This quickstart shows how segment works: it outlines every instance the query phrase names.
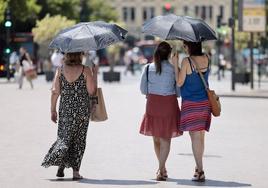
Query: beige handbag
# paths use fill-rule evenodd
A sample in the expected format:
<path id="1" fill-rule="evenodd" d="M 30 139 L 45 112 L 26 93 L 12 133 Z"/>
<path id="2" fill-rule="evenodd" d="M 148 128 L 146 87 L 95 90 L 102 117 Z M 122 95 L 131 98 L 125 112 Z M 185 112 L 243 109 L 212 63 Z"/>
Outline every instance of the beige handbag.
<path id="1" fill-rule="evenodd" d="M 108 119 L 108 116 L 106 110 L 104 99 L 103 95 L 102 90 L 101 88 L 97 88 L 96 98 L 97 97 L 96 107 L 95 111 L 91 113 L 91 121 L 99 122 L 104 121 Z"/>

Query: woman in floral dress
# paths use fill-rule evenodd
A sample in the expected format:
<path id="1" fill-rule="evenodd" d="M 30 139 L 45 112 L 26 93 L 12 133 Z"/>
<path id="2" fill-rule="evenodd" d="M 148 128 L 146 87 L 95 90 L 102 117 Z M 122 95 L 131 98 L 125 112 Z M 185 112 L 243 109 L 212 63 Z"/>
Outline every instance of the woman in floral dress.
<path id="1" fill-rule="evenodd" d="M 94 95 L 96 91 L 97 77 L 97 72 L 96 68 L 89 68 L 82 65 L 82 61 L 83 53 L 79 52 L 67 53 L 64 59 L 64 63 L 62 67 L 57 69 L 53 83 L 51 97 L 51 120 L 56 124 L 59 115 L 57 139 L 48 152 L 43 161 L 42 166 L 46 167 L 53 166 L 58 166 L 57 177 L 64 177 L 64 169 L 71 167 L 73 170 L 73 179 L 76 180 L 84 178 L 79 173 L 80 166 L 86 145 L 86 139 L 90 113 L 90 95 Z M 57 113 L 56 108 L 57 100 L 60 95 L 59 113 Z"/>

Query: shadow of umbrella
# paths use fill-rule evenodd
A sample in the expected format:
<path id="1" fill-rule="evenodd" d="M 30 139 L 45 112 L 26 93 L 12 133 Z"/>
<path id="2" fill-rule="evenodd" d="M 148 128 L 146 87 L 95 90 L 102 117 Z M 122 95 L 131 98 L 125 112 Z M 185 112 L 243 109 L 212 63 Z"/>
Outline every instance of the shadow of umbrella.
<path id="1" fill-rule="evenodd" d="M 80 180 L 79 183 L 91 184 L 108 185 L 154 185 L 158 183 L 156 182 L 147 181 L 139 180 L 122 180 L 106 179 L 102 179 L 98 180 L 94 179 L 85 179 L 87 178 Z"/>
<path id="2" fill-rule="evenodd" d="M 157 182 L 148 181 L 138 180 L 123 180 L 105 179 L 89 179 L 85 178 L 75 182 L 80 183 L 88 184 L 103 185 L 154 185 L 159 183 Z M 48 179 L 49 181 L 56 182 L 66 182 L 73 181 L 72 178 L 59 178 L 57 179 Z"/>
<path id="3" fill-rule="evenodd" d="M 169 178 L 168 181 L 172 182 L 176 182 L 178 185 L 193 186 L 198 186 L 215 187 L 249 187 L 253 186 L 251 184 L 235 182 L 231 181 L 224 181 L 216 180 L 206 179 L 206 181 L 204 182 L 194 182 L 190 180 L 186 179 L 173 179 Z"/>

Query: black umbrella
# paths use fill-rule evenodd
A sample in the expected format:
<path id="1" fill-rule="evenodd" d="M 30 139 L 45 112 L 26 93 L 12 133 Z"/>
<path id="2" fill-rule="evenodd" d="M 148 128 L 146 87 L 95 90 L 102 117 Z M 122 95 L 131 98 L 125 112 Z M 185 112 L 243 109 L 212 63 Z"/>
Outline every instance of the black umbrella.
<path id="1" fill-rule="evenodd" d="M 124 40 L 127 33 L 127 31 L 115 24 L 112 24 L 101 21 L 97 21 L 93 22 L 88 22 L 80 23 L 68 28 L 61 31 L 59 33 L 51 42 L 48 47 L 52 49 L 57 49 L 64 53 L 71 52 L 77 52 L 95 50 L 101 49 L 106 47 L 110 45 Z"/>
<path id="2" fill-rule="evenodd" d="M 193 42 L 199 42 L 209 40 L 217 40 L 216 34 L 214 30 L 206 23 L 203 20 L 190 17 L 186 16 L 177 16 L 173 14 L 168 14 L 170 15 L 158 16 L 153 18 L 144 23 L 142 28 L 142 32 L 145 33 L 149 35 L 153 35 L 161 38 L 165 40 L 175 40 L 175 39 L 188 41 Z"/>

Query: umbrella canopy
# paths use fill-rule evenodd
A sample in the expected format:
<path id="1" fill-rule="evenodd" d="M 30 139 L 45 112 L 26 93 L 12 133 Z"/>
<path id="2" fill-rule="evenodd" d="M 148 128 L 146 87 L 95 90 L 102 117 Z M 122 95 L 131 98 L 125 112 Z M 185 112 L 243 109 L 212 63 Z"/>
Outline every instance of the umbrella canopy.
<path id="1" fill-rule="evenodd" d="M 153 18 L 144 23 L 143 27 L 142 28 L 142 32 L 147 34 L 149 35 L 153 35 L 161 38 L 165 40 L 175 40 L 175 39 L 188 41 L 193 42 L 199 42 L 209 40 L 215 40 L 217 39 L 215 31 L 207 24 L 202 20 L 186 16 L 177 16 L 173 14 L 168 14 L 170 15 L 158 16 Z"/>
<path id="2" fill-rule="evenodd" d="M 127 31 L 115 24 L 111 24 L 101 21 L 97 21 L 95 22 L 86 22 L 77 24 L 69 28 L 60 31 L 58 35 L 53 39 L 49 45 L 49 49 L 57 49 L 64 53 L 71 52 L 77 52 L 95 50 L 101 49 L 106 47 L 110 45 L 124 40 L 127 33 Z"/>

